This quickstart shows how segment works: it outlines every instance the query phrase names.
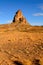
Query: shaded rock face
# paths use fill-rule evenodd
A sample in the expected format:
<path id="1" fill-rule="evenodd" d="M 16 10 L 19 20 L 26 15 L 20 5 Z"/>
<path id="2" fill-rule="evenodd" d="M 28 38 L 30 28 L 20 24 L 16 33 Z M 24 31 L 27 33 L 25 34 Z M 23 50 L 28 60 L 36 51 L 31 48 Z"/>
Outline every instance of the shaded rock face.
<path id="1" fill-rule="evenodd" d="M 18 10 L 15 15 L 13 21 L 13 22 L 24 23 L 24 24 L 27 23 L 26 19 L 25 18 L 22 14 L 21 10 Z"/>

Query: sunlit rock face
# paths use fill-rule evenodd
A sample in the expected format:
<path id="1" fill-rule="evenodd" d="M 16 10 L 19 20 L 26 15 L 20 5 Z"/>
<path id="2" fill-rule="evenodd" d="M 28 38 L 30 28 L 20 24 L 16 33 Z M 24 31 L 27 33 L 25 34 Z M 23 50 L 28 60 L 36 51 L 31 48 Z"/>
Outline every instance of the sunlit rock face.
<path id="1" fill-rule="evenodd" d="M 15 15 L 13 21 L 14 22 L 26 24 L 27 22 L 26 18 L 24 17 L 21 11 L 22 10 L 18 10 Z"/>

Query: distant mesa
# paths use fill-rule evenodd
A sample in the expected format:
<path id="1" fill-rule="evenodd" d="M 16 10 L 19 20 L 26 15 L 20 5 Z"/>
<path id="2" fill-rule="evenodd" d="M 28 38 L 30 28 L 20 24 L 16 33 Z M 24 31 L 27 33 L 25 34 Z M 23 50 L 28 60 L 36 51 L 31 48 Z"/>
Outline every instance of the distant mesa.
<path id="1" fill-rule="evenodd" d="M 25 24 L 27 24 L 27 20 L 26 19 L 23 15 L 21 11 L 22 10 L 18 10 L 15 15 L 13 19 L 13 22 Z"/>

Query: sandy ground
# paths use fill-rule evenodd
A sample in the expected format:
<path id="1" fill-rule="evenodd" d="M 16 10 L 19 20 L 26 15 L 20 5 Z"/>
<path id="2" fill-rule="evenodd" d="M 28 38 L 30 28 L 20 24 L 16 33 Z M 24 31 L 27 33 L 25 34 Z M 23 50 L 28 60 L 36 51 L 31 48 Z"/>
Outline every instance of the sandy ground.
<path id="1" fill-rule="evenodd" d="M 6 28 L 7 31 L 6 32 L 4 27 L 4 29 L 2 28 L 0 32 L 0 65 L 43 65 L 43 32 L 42 31 L 38 32 L 35 31 L 31 32 L 33 31 L 29 32 L 28 30 L 28 32 L 24 31 L 19 31 L 15 30 L 17 31 L 11 30 L 8 31 Z M 31 29 L 33 30 L 32 27 Z M 14 28 L 13 27 L 13 29 L 14 29 Z M 39 29 L 40 29 L 40 28 L 39 27 Z M 42 28 L 41 27 L 41 29 L 42 29 Z"/>

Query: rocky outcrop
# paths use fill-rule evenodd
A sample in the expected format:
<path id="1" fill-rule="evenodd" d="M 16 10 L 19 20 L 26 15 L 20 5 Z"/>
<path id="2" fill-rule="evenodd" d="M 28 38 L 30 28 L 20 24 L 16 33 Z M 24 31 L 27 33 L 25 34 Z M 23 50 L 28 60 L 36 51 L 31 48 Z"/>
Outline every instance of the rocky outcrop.
<path id="1" fill-rule="evenodd" d="M 24 17 L 21 11 L 22 10 L 18 10 L 15 15 L 13 21 L 14 22 L 26 24 L 27 22 L 26 18 Z"/>

